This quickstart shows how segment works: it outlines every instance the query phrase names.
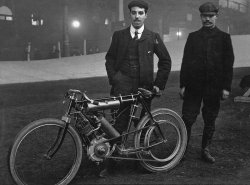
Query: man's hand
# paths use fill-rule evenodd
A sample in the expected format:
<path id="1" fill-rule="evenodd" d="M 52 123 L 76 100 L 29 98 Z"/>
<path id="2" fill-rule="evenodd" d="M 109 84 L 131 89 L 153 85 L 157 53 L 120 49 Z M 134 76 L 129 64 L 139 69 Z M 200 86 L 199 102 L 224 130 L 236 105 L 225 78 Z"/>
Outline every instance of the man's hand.
<path id="1" fill-rule="evenodd" d="M 222 100 L 224 100 L 228 99 L 230 92 L 224 89 L 223 91 L 222 89 Z"/>
<path id="2" fill-rule="evenodd" d="M 153 90 L 156 91 L 154 92 L 158 94 L 160 91 L 159 87 L 155 86 L 153 86 Z"/>
<path id="3" fill-rule="evenodd" d="M 180 90 L 179 94 L 181 99 L 185 98 L 184 97 L 185 91 L 185 87 L 182 87 Z"/>

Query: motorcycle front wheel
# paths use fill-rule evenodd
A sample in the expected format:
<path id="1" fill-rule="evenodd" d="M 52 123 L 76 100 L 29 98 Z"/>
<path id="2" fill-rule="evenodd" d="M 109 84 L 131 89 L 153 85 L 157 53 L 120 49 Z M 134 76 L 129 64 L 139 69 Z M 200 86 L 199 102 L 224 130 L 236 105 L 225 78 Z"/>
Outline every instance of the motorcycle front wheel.
<path id="1" fill-rule="evenodd" d="M 43 119 L 32 122 L 21 130 L 16 137 L 10 151 L 9 160 L 9 168 L 12 176 L 15 182 L 19 185 L 39 185 L 41 184 L 46 185 L 50 185 L 54 184 L 59 185 L 66 185 L 73 179 L 77 172 L 80 166 L 82 158 L 82 143 L 80 138 L 78 134 L 74 128 L 70 124 L 69 126 L 62 144 L 53 156 L 50 158 L 47 156 L 48 152 L 53 146 L 57 138 L 58 133 L 62 131 L 66 123 L 60 120 L 48 118 L 49 119 Z"/>

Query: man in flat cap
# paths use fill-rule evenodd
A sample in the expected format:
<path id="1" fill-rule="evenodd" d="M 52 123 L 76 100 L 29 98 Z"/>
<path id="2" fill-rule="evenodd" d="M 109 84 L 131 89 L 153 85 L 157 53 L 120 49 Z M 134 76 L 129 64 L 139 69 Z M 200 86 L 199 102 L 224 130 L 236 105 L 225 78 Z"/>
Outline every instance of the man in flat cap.
<path id="1" fill-rule="evenodd" d="M 208 2 L 201 5 L 199 9 L 202 23 L 202 28 L 194 32 L 189 34 L 184 50 L 184 52 L 180 74 L 180 94 L 183 99 L 182 115 L 187 129 L 188 137 L 188 143 L 191 135 L 191 128 L 200 112 L 201 104 L 203 104 L 202 111 L 202 116 L 204 121 L 204 125 L 201 148 L 201 158 L 205 161 L 211 163 L 215 163 L 215 158 L 210 154 L 209 149 L 215 129 L 215 121 L 218 115 L 220 106 L 220 100 L 224 100 L 228 98 L 230 93 L 233 73 L 234 54 L 232 45 L 230 35 L 220 30 L 216 26 L 216 22 L 218 15 L 218 9 L 212 2 Z"/>
<path id="2" fill-rule="evenodd" d="M 106 55 L 106 67 L 107 73 L 111 87 L 111 95 L 116 96 L 136 93 L 139 87 L 158 92 L 164 90 L 171 68 L 171 59 L 167 50 L 159 34 L 152 32 L 145 27 L 144 22 L 147 17 L 148 5 L 145 1 L 137 0 L 135 1 L 131 1 L 128 5 L 131 21 L 131 25 L 125 29 L 114 32 L 112 39 L 111 45 Z M 125 114 L 117 118 L 115 125 L 116 130 L 121 133 L 126 130 L 129 117 L 130 109 L 126 109 Z M 158 71 L 154 80 L 154 62 L 153 64 L 154 53 L 159 57 L 158 66 Z M 127 107 L 120 107 L 118 113 L 125 109 Z M 148 102 L 148 106 L 150 107 L 150 102 Z"/>

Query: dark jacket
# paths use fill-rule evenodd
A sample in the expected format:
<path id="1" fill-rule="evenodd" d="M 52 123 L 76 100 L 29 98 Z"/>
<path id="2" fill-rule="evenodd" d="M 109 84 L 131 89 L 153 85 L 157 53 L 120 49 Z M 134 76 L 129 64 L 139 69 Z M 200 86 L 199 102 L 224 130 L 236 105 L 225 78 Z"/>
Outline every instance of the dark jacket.
<path id="1" fill-rule="evenodd" d="M 184 55 L 183 57 L 180 75 L 180 87 L 187 87 L 190 89 L 196 90 L 203 86 L 207 86 L 210 88 L 215 89 L 219 91 L 224 89 L 230 91 L 233 73 L 234 54 L 230 35 L 221 31 L 216 27 L 208 32 L 209 31 L 203 28 L 195 32 L 189 34 L 184 50 Z"/>
<path id="2" fill-rule="evenodd" d="M 151 87 L 154 85 L 158 86 L 162 91 L 165 87 L 171 68 L 171 59 L 167 50 L 159 35 L 160 34 L 155 33 L 144 28 L 142 35 L 138 42 L 138 47 L 140 70 L 140 87 Z M 108 77 L 111 85 L 113 85 L 113 79 L 116 73 L 118 72 L 126 54 L 128 47 L 129 40 L 131 39 L 130 31 L 130 27 L 126 28 L 126 29 L 114 32 L 112 39 L 111 45 L 106 55 L 106 64 L 105 62 Z M 158 65 L 158 70 L 155 81 L 154 79 L 154 63 L 153 65 L 154 52 L 158 56 L 159 60 Z"/>

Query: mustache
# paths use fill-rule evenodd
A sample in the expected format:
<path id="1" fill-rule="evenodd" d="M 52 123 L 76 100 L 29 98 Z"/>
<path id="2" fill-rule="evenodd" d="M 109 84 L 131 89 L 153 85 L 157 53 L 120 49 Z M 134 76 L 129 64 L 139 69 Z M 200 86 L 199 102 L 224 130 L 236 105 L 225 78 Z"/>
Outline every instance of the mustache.
<path id="1" fill-rule="evenodd" d="M 204 21 L 203 23 L 207 24 L 205 23 L 212 23 L 209 21 Z"/>

